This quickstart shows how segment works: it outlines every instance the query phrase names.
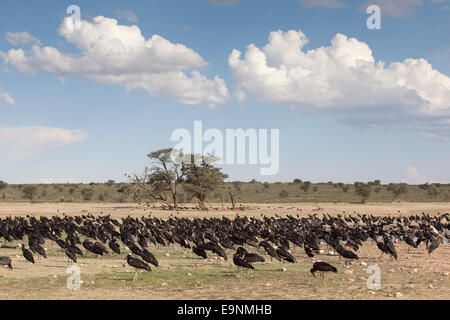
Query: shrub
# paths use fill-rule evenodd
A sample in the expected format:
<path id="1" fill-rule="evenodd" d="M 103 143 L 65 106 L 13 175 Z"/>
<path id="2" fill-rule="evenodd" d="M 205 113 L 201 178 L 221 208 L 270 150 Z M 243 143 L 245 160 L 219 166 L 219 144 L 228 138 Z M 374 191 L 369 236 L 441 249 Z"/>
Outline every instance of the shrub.
<path id="1" fill-rule="evenodd" d="M 369 184 L 359 183 L 356 188 L 355 192 L 362 197 L 362 201 L 364 204 L 369 196 L 370 196 L 371 192 L 371 187 Z"/>
<path id="2" fill-rule="evenodd" d="M 431 197 L 437 197 L 439 193 L 436 188 L 432 187 L 434 188 L 430 188 L 427 193 L 428 196 Z"/>
<path id="3" fill-rule="evenodd" d="M 36 193 L 37 187 L 32 185 L 27 185 L 22 188 L 23 197 L 26 199 L 33 200 L 34 197 Z"/>
<path id="4" fill-rule="evenodd" d="M 115 181 L 113 180 L 108 180 L 106 183 L 107 186 L 113 186 L 115 183 Z"/>
<path id="5" fill-rule="evenodd" d="M 289 195 L 289 193 L 285 190 L 283 190 L 278 194 L 280 198 L 287 198 Z"/>
<path id="6" fill-rule="evenodd" d="M 307 181 L 305 181 L 300 188 L 305 192 L 305 194 L 307 193 L 311 185 L 311 182 Z"/>
<path id="7" fill-rule="evenodd" d="M 81 193 L 83 200 L 88 201 L 92 199 L 93 195 L 93 193 L 94 193 L 92 189 L 88 188 L 85 188 L 81 190 Z"/>
<path id="8" fill-rule="evenodd" d="M 126 186 L 122 185 L 124 186 L 119 187 L 117 190 L 118 193 L 122 193 L 125 192 L 126 188 Z"/>

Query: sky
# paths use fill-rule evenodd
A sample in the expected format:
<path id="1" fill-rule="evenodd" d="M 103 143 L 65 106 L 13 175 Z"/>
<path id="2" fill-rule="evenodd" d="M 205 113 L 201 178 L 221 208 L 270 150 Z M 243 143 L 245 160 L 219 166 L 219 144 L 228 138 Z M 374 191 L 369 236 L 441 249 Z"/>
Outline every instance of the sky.
<path id="1" fill-rule="evenodd" d="M 279 164 L 275 174 L 261 175 L 262 163 L 220 164 L 231 180 L 290 181 L 296 178 L 317 182 L 342 182 L 369 181 L 421 183 L 430 182 L 450 183 L 450 0 L 347 0 L 196 0 L 72 1 L 58 0 L 38 1 L 2 0 L 0 6 L 0 179 L 9 183 L 45 183 L 126 181 L 125 173 L 142 172 L 150 163 L 146 155 L 151 151 L 177 145 L 170 137 L 178 129 L 186 129 L 194 135 L 194 121 L 202 121 L 203 130 L 216 129 L 225 135 L 227 129 L 254 129 L 279 130 Z M 380 9 L 381 29 L 368 29 L 366 7 L 376 4 Z M 75 4 L 80 10 L 80 20 L 66 9 Z"/>

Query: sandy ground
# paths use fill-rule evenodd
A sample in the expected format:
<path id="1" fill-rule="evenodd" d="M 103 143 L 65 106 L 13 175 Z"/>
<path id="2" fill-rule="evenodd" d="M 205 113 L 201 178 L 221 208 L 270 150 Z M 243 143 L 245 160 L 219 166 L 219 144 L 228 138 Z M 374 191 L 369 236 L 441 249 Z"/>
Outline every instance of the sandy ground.
<path id="1" fill-rule="evenodd" d="M 165 217 L 178 214 L 186 217 L 209 216 L 233 216 L 237 213 L 243 215 L 257 216 L 263 214 L 270 216 L 275 214 L 280 215 L 284 215 L 288 214 L 293 215 L 321 214 L 325 213 L 330 214 L 350 214 L 354 213 L 380 215 L 399 215 L 420 214 L 424 212 L 431 214 L 450 212 L 450 202 L 413 203 L 409 202 L 353 204 L 343 203 L 294 203 L 272 204 L 250 203 L 244 205 L 245 211 L 238 208 L 234 210 L 228 210 L 224 204 L 225 210 L 222 209 L 220 204 L 209 204 L 209 211 L 201 211 L 193 209 L 181 209 L 177 211 L 166 210 L 162 210 L 159 205 L 155 208 L 142 204 L 118 203 L 37 203 L 33 204 L 27 203 L 16 203 L 0 202 L 0 217 L 4 216 L 35 215 L 33 216 L 62 214 L 73 215 L 77 215 L 89 213 L 94 214 L 109 214 L 120 217 L 123 216 L 148 216 L 149 214 L 159 217 Z M 193 204 L 181 205 L 185 208 L 194 208 Z"/>
<path id="2" fill-rule="evenodd" d="M 77 265 L 80 269 L 81 285 L 80 290 L 69 290 L 66 285 L 70 275 L 67 271 L 68 262 L 56 245 L 49 242 L 45 244 L 49 259 L 37 259 L 34 265 L 26 262 L 19 248 L 12 249 L 0 248 L 0 256 L 10 256 L 13 260 L 14 271 L 0 268 L 0 299 L 450 299 L 450 244 L 443 244 L 429 256 L 423 244 L 417 249 L 410 249 L 404 244 L 396 244 L 400 259 L 394 261 L 385 256 L 380 259 L 380 252 L 372 242 L 367 242 L 358 253 L 360 260 L 346 266 L 338 256 L 328 253 L 328 247 L 322 246 L 324 252 L 313 259 L 307 258 L 302 248 L 294 248 L 293 254 L 298 259 L 298 263 L 286 265 L 286 272 L 281 271 L 282 264 L 275 260 L 272 264 L 266 255 L 266 263 L 255 264 L 255 270 L 251 275 L 246 272 L 240 277 L 236 268 L 232 263 L 232 251 L 227 249 L 228 261 L 220 261 L 212 254 L 208 260 L 199 259 L 189 250 L 176 246 L 161 248 L 150 247 L 160 263 L 158 268 L 152 267 L 152 272 L 141 272 L 137 282 L 132 281 L 134 270 L 126 264 L 125 256 L 127 252 L 98 259 L 92 255 L 80 258 Z M 365 213 L 377 215 L 395 215 L 399 214 L 450 212 L 450 203 L 422 203 L 368 204 L 363 205 L 347 204 L 319 204 L 247 204 L 245 211 L 213 210 L 204 213 L 197 210 L 180 210 L 178 215 L 192 217 L 196 216 L 249 215 L 272 215 L 321 213 Z M 178 213 L 138 205 L 122 204 L 77 204 L 73 203 L 51 204 L 0 203 L 0 216 L 21 215 L 87 214 L 110 214 L 117 217 L 130 215 L 138 216 L 150 214 L 163 217 Z M 324 286 L 308 272 L 314 262 L 319 260 L 331 263 L 338 269 L 338 274 L 326 274 Z M 380 290 L 367 288 L 367 279 L 372 275 L 366 271 L 371 264 L 380 267 L 381 285 Z M 257 250 L 248 248 L 253 252 Z"/>

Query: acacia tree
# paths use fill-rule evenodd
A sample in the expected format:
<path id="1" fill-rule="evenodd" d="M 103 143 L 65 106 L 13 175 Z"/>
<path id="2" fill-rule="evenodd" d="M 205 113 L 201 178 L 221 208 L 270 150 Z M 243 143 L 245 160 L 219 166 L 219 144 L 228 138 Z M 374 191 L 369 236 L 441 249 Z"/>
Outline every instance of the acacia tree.
<path id="1" fill-rule="evenodd" d="M 202 156 L 190 155 L 191 161 L 185 164 L 185 172 L 184 189 L 187 193 L 196 197 L 198 201 L 199 207 L 202 211 L 206 209 L 205 202 L 208 195 L 218 187 L 223 184 L 223 182 L 229 175 L 222 173 L 220 168 L 215 167 L 212 163 L 218 159 L 211 156 Z"/>
<path id="2" fill-rule="evenodd" d="M 171 148 L 166 148 L 155 151 L 148 154 L 152 164 L 150 168 L 145 168 L 144 173 L 140 176 L 134 174 L 131 180 L 131 184 L 127 191 L 153 201 L 162 201 L 167 202 L 171 198 L 174 210 L 178 208 L 178 194 L 179 186 L 182 181 L 184 175 L 185 169 L 182 152 Z"/>
<path id="3" fill-rule="evenodd" d="M 307 181 L 303 182 L 300 188 L 305 192 L 306 195 L 308 191 L 311 186 L 311 182 Z"/>

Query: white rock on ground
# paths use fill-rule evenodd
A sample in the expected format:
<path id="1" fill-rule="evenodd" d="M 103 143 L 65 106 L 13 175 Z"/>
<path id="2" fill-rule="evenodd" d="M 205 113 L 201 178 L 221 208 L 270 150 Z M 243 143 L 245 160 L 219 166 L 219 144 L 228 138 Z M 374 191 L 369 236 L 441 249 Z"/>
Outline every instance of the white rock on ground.
<path id="1" fill-rule="evenodd" d="M 346 270 L 345 269 L 344 274 L 353 274 L 353 270 Z"/>

